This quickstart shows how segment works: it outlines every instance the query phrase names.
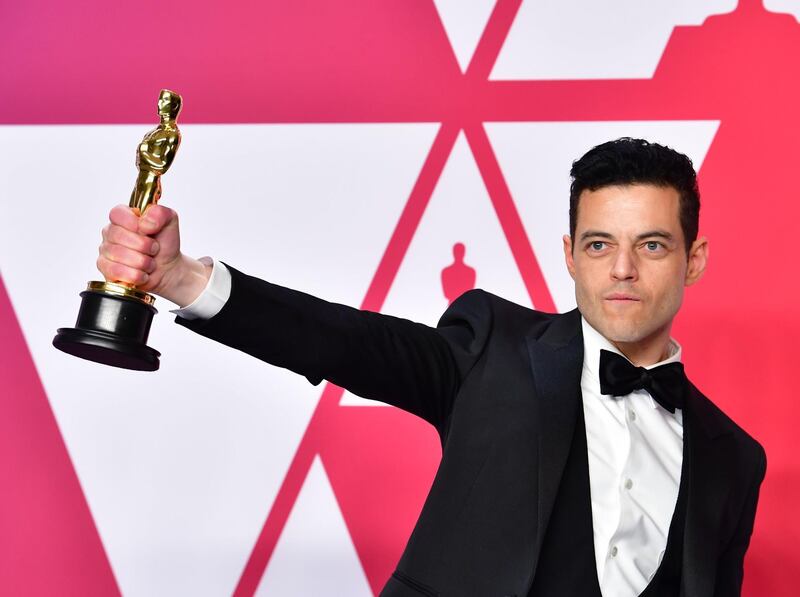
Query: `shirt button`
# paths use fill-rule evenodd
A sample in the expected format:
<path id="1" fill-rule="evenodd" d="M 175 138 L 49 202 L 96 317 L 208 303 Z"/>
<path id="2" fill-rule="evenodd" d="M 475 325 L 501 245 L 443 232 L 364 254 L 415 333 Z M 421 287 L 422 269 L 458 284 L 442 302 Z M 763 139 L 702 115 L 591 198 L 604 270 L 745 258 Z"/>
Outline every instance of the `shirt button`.
<path id="1" fill-rule="evenodd" d="M 632 488 L 633 484 L 633 483 L 631 479 L 627 479 L 624 484 L 625 489 L 629 490 Z"/>
<path id="2" fill-rule="evenodd" d="M 613 546 L 610 551 L 610 554 L 612 558 L 617 556 L 618 550 L 617 546 Z"/>
<path id="3" fill-rule="evenodd" d="M 629 410 L 629 417 L 631 421 L 635 421 L 636 419 L 636 415 L 635 411 L 631 410 Z"/>

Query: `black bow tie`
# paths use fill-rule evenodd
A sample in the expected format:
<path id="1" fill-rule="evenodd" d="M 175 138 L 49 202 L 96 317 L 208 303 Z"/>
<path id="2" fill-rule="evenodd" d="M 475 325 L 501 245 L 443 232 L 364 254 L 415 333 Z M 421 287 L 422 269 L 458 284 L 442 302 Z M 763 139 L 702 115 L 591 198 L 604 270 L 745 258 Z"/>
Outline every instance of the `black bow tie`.
<path id="1" fill-rule="evenodd" d="M 635 366 L 622 356 L 613 352 L 601 349 L 599 373 L 601 393 L 605 395 L 621 396 L 629 394 L 635 390 L 644 389 L 664 408 L 673 414 L 676 408 L 683 410 L 688 384 L 682 363 L 676 362 L 666 364 L 650 369 Z"/>

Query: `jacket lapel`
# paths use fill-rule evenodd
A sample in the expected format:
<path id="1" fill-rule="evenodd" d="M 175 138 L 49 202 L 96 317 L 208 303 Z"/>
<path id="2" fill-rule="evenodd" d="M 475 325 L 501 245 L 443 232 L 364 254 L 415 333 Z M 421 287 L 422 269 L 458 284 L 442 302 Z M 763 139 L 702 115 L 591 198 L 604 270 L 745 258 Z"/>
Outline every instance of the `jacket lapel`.
<path id="1" fill-rule="evenodd" d="M 686 446 L 688 465 L 685 469 L 688 476 L 686 522 L 683 550 L 682 573 L 682 594 L 686 597 L 702 597 L 712 594 L 716 571 L 716 558 L 722 512 L 729 486 L 728 480 L 736 475 L 735 460 L 728 455 L 729 447 L 725 437 L 729 430 L 722 425 L 705 398 L 695 387 L 691 384 L 684 414 L 684 439 Z"/>
<path id="2" fill-rule="evenodd" d="M 583 361 L 583 344 L 579 312 L 575 310 L 555 317 L 547 329 L 538 339 L 531 336 L 526 338 L 536 391 L 535 407 L 537 412 L 538 438 L 538 491 L 537 536 L 531 580 L 535 572 L 541 547 L 563 471 L 565 466 L 577 420 L 578 410 L 582 406 L 580 384 Z"/>
<path id="3" fill-rule="evenodd" d="M 575 310 L 554 317 L 551 324 L 538 338 L 531 335 L 526 338 L 536 393 L 535 405 L 538 429 L 538 534 L 530 580 L 534 577 L 542 543 L 568 455 L 577 420 L 578 409 L 582 407 L 580 385 L 583 361 L 583 343 L 579 312 Z M 716 555 L 722 512 L 729 483 L 725 480 L 735 476 L 735 460 L 726 456 L 729 446 L 724 437 L 731 431 L 716 414 L 706 398 L 691 383 L 683 420 L 686 446 L 687 504 L 682 567 L 682 595 L 686 597 L 704 597 L 712 593 L 716 570 Z"/>

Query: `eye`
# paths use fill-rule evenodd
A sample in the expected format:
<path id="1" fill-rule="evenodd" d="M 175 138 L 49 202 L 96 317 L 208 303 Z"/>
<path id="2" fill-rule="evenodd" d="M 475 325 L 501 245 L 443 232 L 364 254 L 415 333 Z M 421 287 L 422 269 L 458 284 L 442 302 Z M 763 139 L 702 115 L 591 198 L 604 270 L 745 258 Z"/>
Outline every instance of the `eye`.
<path id="1" fill-rule="evenodd" d="M 656 251 L 662 248 L 663 247 L 662 243 L 661 243 L 657 241 L 646 241 L 645 245 L 648 251 Z"/>
<path id="2" fill-rule="evenodd" d="M 595 240 L 589 243 L 587 247 L 589 251 L 595 252 L 599 252 L 605 249 L 608 244 L 604 241 Z"/>

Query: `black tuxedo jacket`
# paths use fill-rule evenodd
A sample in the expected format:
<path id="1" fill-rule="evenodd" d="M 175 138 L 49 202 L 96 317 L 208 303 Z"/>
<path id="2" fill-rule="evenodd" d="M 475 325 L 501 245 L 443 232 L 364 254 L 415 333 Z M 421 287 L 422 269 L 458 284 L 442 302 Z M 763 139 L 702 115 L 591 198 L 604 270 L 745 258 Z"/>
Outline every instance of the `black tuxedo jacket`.
<path id="1" fill-rule="evenodd" d="M 230 299 L 216 316 L 208 320 L 176 321 L 205 336 L 307 377 L 314 384 L 326 379 L 364 397 L 384 401 L 418 415 L 437 427 L 444 453 L 427 500 L 398 566 L 381 594 L 386 597 L 430 595 L 455 596 L 526 596 L 532 581 L 581 403 L 580 380 L 584 352 L 579 312 L 556 315 L 533 311 L 479 290 L 468 292 L 452 304 L 435 328 L 397 318 L 331 303 L 242 274 L 229 266 L 233 279 Z M 693 386 L 684 411 L 688 500 L 683 555 L 682 595 L 686 597 L 728 597 L 740 594 L 743 558 L 748 546 L 766 463 L 764 449 Z"/>

